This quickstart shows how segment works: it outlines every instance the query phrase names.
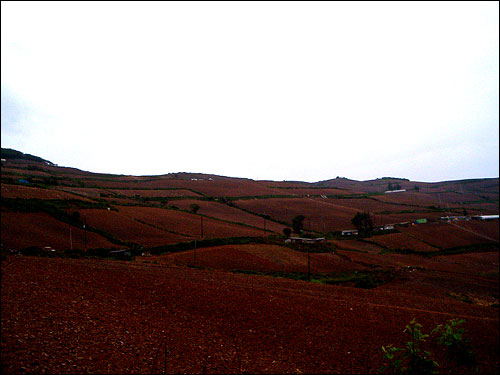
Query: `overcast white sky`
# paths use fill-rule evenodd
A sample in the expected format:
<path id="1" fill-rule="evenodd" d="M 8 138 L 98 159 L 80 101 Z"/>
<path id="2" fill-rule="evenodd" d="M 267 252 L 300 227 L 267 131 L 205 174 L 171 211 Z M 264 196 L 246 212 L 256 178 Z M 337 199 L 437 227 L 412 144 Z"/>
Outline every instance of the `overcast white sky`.
<path id="1" fill-rule="evenodd" d="M 1 144 L 57 163 L 94 172 L 141 175 L 186 171 L 259 179 L 317 181 L 343 176 L 360 181 L 385 176 L 403 177 L 419 181 L 436 181 L 499 176 L 499 2 L 489 2 L 368 3 L 316 2 L 220 2 L 55 3 L 1 2 Z"/>

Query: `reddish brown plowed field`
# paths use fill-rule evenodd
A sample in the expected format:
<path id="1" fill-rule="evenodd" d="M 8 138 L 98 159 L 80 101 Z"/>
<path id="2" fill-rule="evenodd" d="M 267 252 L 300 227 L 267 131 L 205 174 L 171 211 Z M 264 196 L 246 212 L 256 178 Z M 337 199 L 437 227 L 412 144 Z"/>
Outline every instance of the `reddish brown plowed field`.
<path id="1" fill-rule="evenodd" d="M 110 189 L 108 190 L 116 194 L 131 197 L 138 195 L 142 197 L 193 197 L 200 196 L 200 194 L 195 193 L 189 190 L 182 189 L 168 190 L 140 190 L 118 189 Z"/>
<path id="2" fill-rule="evenodd" d="M 277 194 L 276 189 L 272 189 L 262 185 L 254 181 L 242 179 L 227 179 L 227 178 L 210 181 L 207 178 L 202 181 L 193 181 L 189 179 L 156 178 L 144 181 L 139 180 L 135 183 L 125 182 L 114 182 L 115 186 L 120 187 L 127 187 L 137 189 L 174 188 L 184 189 L 190 189 L 208 196 L 244 196 L 267 195 Z M 105 186 L 113 186 L 107 181 Z"/>
<path id="3" fill-rule="evenodd" d="M 139 261 L 156 262 L 169 265 L 197 266 L 220 270 L 239 270 L 269 272 L 298 272 L 305 273 L 308 269 L 307 253 L 299 252 L 285 247 L 273 245 L 229 245 L 198 249 L 194 251 L 188 251 L 159 256 L 148 257 Z M 360 270 L 366 268 L 335 255 L 336 254 L 310 254 L 310 265 L 312 273 L 336 272 L 340 273 Z"/>
<path id="4" fill-rule="evenodd" d="M 296 184 L 294 188 L 283 188 L 279 189 L 275 188 L 273 193 L 276 195 L 296 195 L 303 196 L 308 195 L 312 196 L 317 195 L 352 195 L 356 193 L 352 191 L 332 188 L 315 188 L 313 189 L 305 187 L 303 188 L 297 187 Z"/>
<path id="5" fill-rule="evenodd" d="M 391 282 L 376 289 L 412 291 L 419 295 L 431 295 L 437 298 L 450 299 L 456 299 L 460 296 L 466 296 L 473 300 L 472 303 L 487 304 L 498 303 L 499 296 L 498 281 L 498 248 L 492 245 L 491 252 L 476 253 L 445 256 L 424 257 L 404 254 L 383 254 L 371 252 L 366 253 L 338 250 L 338 253 L 353 261 L 363 264 L 395 269 L 395 279 Z"/>
<path id="6" fill-rule="evenodd" d="M 403 210 L 408 210 L 409 208 L 405 206 L 401 206 L 393 204 L 384 203 L 374 199 L 358 198 L 360 199 L 323 199 L 322 201 L 330 203 L 334 205 L 339 206 L 345 207 L 359 211 L 366 211 L 372 213 L 383 211 L 397 212 Z M 319 201 L 321 198 L 313 198 Z"/>
<path id="7" fill-rule="evenodd" d="M 201 238 L 201 216 L 179 211 L 148 207 L 119 207 L 119 212 L 124 215 L 135 218 L 147 223 L 167 230 L 197 238 Z M 239 225 L 220 221 L 204 217 L 203 220 L 203 238 L 210 238 L 231 237 L 248 236 L 261 236 L 267 233 L 261 230 Z"/>
<path id="8" fill-rule="evenodd" d="M 363 241 L 359 241 L 355 239 L 346 239 L 344 240 L 330 240 L 327 242 L 334 244 L 338 249 L 342 249 L 358 251 L 367 252 L 365 251 L 374 252 L 380 252 L 383 248 L 375 244 L 369 243 Z"/>
<path id="9" fill-rule="evenodd" d="M 135 220 L 131 217 L 120 212 L 96 209 L 85 209 L 79 211 L 82 218 L 85 213 L 88 226 L 103 230 L 119 240 L 128 241 L 147 246 L 156 246 L 186 241 L 191 240 L 191 238 L 180 234 L 171 233 L 167 231 L 148 225 L 142 223 Z"/>
<path id="10" fill-rule="evenodd" d="M 72 193 L 78 194 L 80 196 L 86 196 L 90 198 L 100 198 L 101 194 L 108 195 L 110 194 L 107 190 L 95 188 L 91 188 L 71 187 L 59 187 L 58 190 L 66 191 Z"/>
<path id="11" fill-rule="evenodd" d="M 153 372 L 186 373 L 375 373 L 382 364 L 381 346 L 391 343 L 402 347 L 406 338 L 402 332 L 406 324 L 415 317 L 427 331 L 451 318 L 467 318 L 466 328 L 481 362 L 480 372 L 494 373 L 498 371 L 499 328 L 498 309 L 425 295 L 417 295 L 411 290 L 364 290 L 264 277 L 103 261 L 10 257 L 2 262 L 1 348 L 2 372 L 8 374 L 27 372 L 68 373 L 149 373 Z M 440 361 L 444 366 L 439 370 L 445 374 L 457 371 Z"/>
<path id="12" fill-rule="evenodd" d="M 306 198 L 274 198 L 272 199 L 261 199 L 239 200 L 235 202 L 236 205 L 252 212 L 268 215 L 275 219 L 291 223 L 292 219 L 298 215 L 303 215 L 307 217 L 304 223 L 304 229 L 312 229 L 318 231 L 331 231 L 352 228 L 351 220 L 358 210 L 354 208 L 345 207 L 326 202 Z"/>
<path id="13" fill-rule="evenodd" d="M 264 229 L 264 219 L 255 215 L 250 214 L 237 208 L 231 207 L 227 205 L 215 202 L 192 200 L 184 199 L 186 200 L 179 200 L 172 203 L 174 205 L 182 209 L 189 210 L 191 204 L 196 204 L 200 206 L 198 213 L 209 216 L 228 221 L 247 224 Z M 281 224 L 266 220 L 265 225 L 266 230 L 270 230 L 281 234 L 285 226 Z"/>
<path id="14" fill-rule="evenodd" d="M 17 185 L 12 185 L 1 183 L 1 194 L 2 198 L 38 199 L 77 199 L 86 200 L 86 199 L 76 195 L 66 192 L 50 189 L 44 189 L 31 187 L 27 186 Z"/>
<path id="15" fill-rule="evenodd" d="M 407 234 L 403 233 L 392 233 L 390 234 L 373 236 L 368 240 L 370 241 L 387 248 L 393 250 L 395 249 L 420 251 L 427 252 L 438 251 L 439 249 L 435 247 L 429 245 Z"/>
<path id="16" fill-rule="evenodd" d="M 25 179 L 24 175 L 27 173 L 31 176 L 50 176 L 50 174 L 46 172 L 41 171 L 29 170 L 25 170 L 13 167 L 13 168 L 6 167 L 2 167 L 2 175 L 8 176 L 11 177 L 15 176 L 20 179 Z"/>
<path id="17" fill-rule="evenodd" d="M 2 243 L 5 248 L 20 249 L 32 246 L 42 247 L 49 246 L 59 251 L 62 251 L 71 248 L 69 225 L 59 221 L 44 213 L 25 213 L 11 212 L 2 210 L 1 215 L 1 223 Z M 87 232 L 87 248 L 115 248 L 116 246 L 105 238 L 97 234 L 91 232 Z M 71 229 L 71 236 L 73 248 L 84 249 L 85 244 L 84 233 L 82 229 L 72 226 Z"/>
<path id="18" fill-rule="evenodd" d="M 466 222 L 462 221 L 453 223 L 430 223 L 405 227 L 401 227 L 400 230 L 426 242 L 436 247 L 443 248 L 447 248 L 459 246 L 465 246 L 480 243 L 488 243 L 494 241 L 498 241 L 498 220 L 493 222 Z"/>

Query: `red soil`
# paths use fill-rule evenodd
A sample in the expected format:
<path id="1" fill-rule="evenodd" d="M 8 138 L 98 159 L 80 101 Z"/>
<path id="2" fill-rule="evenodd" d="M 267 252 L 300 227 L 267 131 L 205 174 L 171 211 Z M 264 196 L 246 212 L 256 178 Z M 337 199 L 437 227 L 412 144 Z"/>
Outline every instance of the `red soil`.
<path id="1" fill-rule="evenodd" d="M 266 214 L 275 219 L 291 223 L 292 219 L 298 215 L 303 215 L 307 218 L 304 223 L 304 228 L 319 231 L 331 231 L 352 228 L 351 220 L 358 210 L 357 209 L 337 205 L 329 202 L 309 198 L 274 198 L 272 199 L 261 199 L 239 200 L 235 202 L 236 206 L 241 207 L 255 213 Z"/>
<path id="2" fill-rule="evenodd" d="M 140 190 L 118 189 L 110 189 L 108 190 L 116 194 L 131 197 L 138 195 L 142 197 L 193 197 L 200 196 L 200 194 L 195 193 L 189 190 L 184 189 L 168 190 Z"/>
<path id="3" fill-rule="evenodd" d="M 105 194 L 109 195 L 109 193 L 107 190 L 95 188 L 70 187 L 59 187 L 58 190 L 66 191 L 68 192 L 77 194 L 81 196 L 86 196 L 90 198 L 100 198 L 101 194 Z"/>
<path id="4" fill-rule="evenodd" d="M 171 233 L 167 231 L 150 225 L 144 224 L 135 220 L 131 217 L 120 212 L 111 211 L 99 209 L 84 209 L 79 211 L 82 219 L 86 213 L 87 226 L 98 228 L 110 234 L 114 237 L 120 240 L 132 242 L 146 246 L 157 246 L 165 244 L 188 241 L 192 238 L 179 234 Z"/>
<path id="5" fill-rule="evenodd" d="M 201 216 L 179 211 L 148 207 L 120 207 L 119 211 L 121 215 L 125 215 L 131 218 L 135 218 L 147 223 L 161 228 L 170 231 L 197 238 L 201 238 Z M 203 220 L 203 238 L 210 238 L 232 237 L 247 236 L 261 236 L 267 234 L 262 230 L 235 224 L 220 221 L 205 217 Z"/>
<path id="6" fill-rule="evenodd" d="M 411 235 L 415 238 L 420 239 L 433 246 L 441 248 L 446 248 L 471 245 L 479 243 L 488 243 L 496 241 L 498 244 L 498 221 L 488 222 L 467 222 L 462 221 L 451 223 L 430 223 L 399 228 L 400 230 Z"/>
<path id="7" fill-rule="evenodd" d="M 198 373 L 375 373 L 383 363 L 380 347 L 391 343 L 402 348 L 407 337 L 401 332 L 412 318 L 423 324 L 425 332 L 451 318 L 466 318 L 465 327 L 480 361 L 480 373 L 498 373 L 499 328 L 498 309 L 439 297 L 432 294 L 417 294 L 411 289 L 383 289 L 366 290 L 332 286 L 274 278 L 126 263 L 86 260 L 10 257 L 2 262 L 1 305 L 2 326 L 1 341 L 2 374 L 32 372 L 65 373 L 149 373 L 153 372 Z M 425 348 L 437 353 L 442 373 L 456 373 L 458 369 L 440 359 L 438 349 L 429 341 Z"/>
<path id="8" fill-rule="evenodd" d="M 20 249 L 32 246 L 42 247 L 49 246 L 59 251 L 63 251 L 71 248 L 70 235 L 70 226 L 53 218 L 49 215 L 44 213 L 21 213 L 2 210 L 1 215 L 1 223 L 2 243 L 5 248 Z M 116 248 L 116 246 L 105 238 L 97 234 L 87 231 L 87 248 Z M 84 233 L 83 229 L 71 226 L 71 238 L 74 249 L 84 249 L 85 244 Z"/>
<path id="9" fill-rule="evenodd" d="M 4 198 L 39 199 L 73 199 L 88 200 L 81 197 L 70 193 L 52 189 L 44 189 L 27 186 L 17 185 L 12 185 L 1 183 L 1 196 Z"/>
<path id="10" fill-rule="evenodd" d="M 255 215 L 250 214 L 237 208 L 231 207 L 225 204 L 217 203 L 217 202 L 193 200 L 186 199 L 184 200 L 179 200 L 172 203 L 174 205 L 182 209 L 189 210 L 191 204 L 196 204 L 200 206 L 198 213 L 209 216 L 228 221 L 246 224 L 264 229 L 264 219 Z M 281 224 L 266 220 L 265 225 L 266 230 L 270 230 L 281 234 L 285 226 Z"/>
<path id="11" fill-rule="evenodd" d="M 373 236 L 368 240 L 389 249 L 399 249 L 403 250 L 405 249 L 410 250 L 427 252 L 438 251 L 439 249 L 435 247 L 429 245 L 407 234 L 403 233 L 392 233 L 390 234 Z"/>
<path id="12" fill-rule="evenodd" d="M 308 271 L 308 264 L 307 253 L 299 252 L 282 246 L 270 245 L 249 244 L 247 245 L 228 245 L 205 248 L 177 253 L 145 258 L 149 262 L 157 262 L 161 264 L 189 266 L 193 265 L 220 270 L 240 270 L 268 272 L 299 272 L 303 273 Z M 310 258 L 311 273 L 337 272 L 339 273 L 364 269 L 365 268 L 355 263 L 349 262 L 344 259 L 333 254 L 317 254 L 311 253 Z"/>

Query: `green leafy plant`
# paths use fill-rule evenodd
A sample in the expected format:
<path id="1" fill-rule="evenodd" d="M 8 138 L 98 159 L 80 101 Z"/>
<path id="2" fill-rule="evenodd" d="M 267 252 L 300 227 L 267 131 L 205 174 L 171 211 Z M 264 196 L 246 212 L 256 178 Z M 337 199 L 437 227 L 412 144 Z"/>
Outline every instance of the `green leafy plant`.
<path id="1" fill-rule="evenodd" d="M 382 346 L 383 357 L 388 363 L 380 368 L 378 372 L 385 372 L 389 369 L 392 374 L 434 374 L 439 364 L 431 358 L 431 353 L 420 348 L 420 344 L 426 341 L 431 335 L 435 335 L 435 341 L 439 344 L 445 346 L 447 357 L 460 366 L 466 366 L 478 373 L 478 362 L 470 344 L 469 339 L 464 337 L 465 329 L 460 327 L 466 320 L 451 319 L 444 324 L 437 325 L 429 334 L 422 333 L 422 325 L 418 323 L 413 319 L 406 327 L 404 331 L 410 335 L 410 339 L 403 350 L 392 345 Z"/>
<path id="2" fill-rule="evenodd" d="M 383 372 L 390 368 L 392 374 L 435 374 L 439 364 L 431 358 L 431 353 L 421 349 L 420 344 L 426 341 L 429 335 L 422 332 L 422 325 L 418 323 L 413 319 L 406 327 L 404 331 L 409 334 L 410 338 L 404 349 L 398 348 L 392 345 L 382 346 L 382 351 L 385 353 L 383 358 L 388 360 L 389 364 L 380 368 L 379 372 Z"/>
<path id="3" fill-rule="evenodd" d="M 473 352 L 468 338 L 464 338 L 465 329 L 460 327 L 465 321 L 465 319 L 458 320 L 456 319 L 451 319 L 443 325 L 438 325 L 431 333 L 440 335 L 437 339 L 437 343 L 441 344 L 446 346 L 448 355 L 460 365 L 464 365 L 470 368 L 474 367 L 477 372 L 477 361 L 474 352 Z"/>

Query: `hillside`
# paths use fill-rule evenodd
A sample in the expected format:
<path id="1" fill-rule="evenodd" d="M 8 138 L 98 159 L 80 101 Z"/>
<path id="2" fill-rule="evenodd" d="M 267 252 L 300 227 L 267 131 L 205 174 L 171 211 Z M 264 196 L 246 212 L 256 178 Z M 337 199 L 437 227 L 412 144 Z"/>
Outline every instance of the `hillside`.
<path id="1" fill-rule="evenodd" d="M 330 236 L 343 230 L 355 229 L 351 220 L 359 210 L 371 213 L 376 226 L 409 222 L 419 219 L 438 220 L 442 216 L 498 214 L 499 179 L 469 180 L 425 183 L 393 178 L 384 178 L 368 181 L 357 181 L 340 178 L 314 183 L 282 181 L 264 181 L 191 173 L 174 173 L 157 176 L 129 176 L 91 173 L 72 168 L 55 166 L 39 157 L 28 157 L 19 151 L 2 149 L 10 156 L 1 166 L 2 223 L 3 246 L 15 249 L 31 246 L 50 246 L 61 251 L 71 248 L 130 247 L 146 248 L 202 239 L 236 237 L 259 237 L 274 234 L 280 235 L 285 227 L 290 227 L 295 216 L 305 215 L 304 228 L 314 236 Z M 84 244 L 80 235 L 84 221 L 92 234 Z M 33 232 L 31 236 L 21 238 L 17 234 L 20 229 Z M 392 194 L 384 193 L 394 186 L 406 191 Z M 49 240 L 51 233 L 58 233 L 57 240 Z M 70 242 L 69 227 L 76 233 Z M 191 212 L 194 205 L 199 207 L 198 211 Z"/>
<path id="2" fill-rule="evenodd" d="M 405 327 L 413 318 L 424 325 L 425 332 L 452 319 L 464 319 L 464 329 L 477 358 L 478 373 L 499 373 L 499 319 L 499 230 L 498 219 L 483 215 L 498 215 L 499 178 L 426 183 L 394 178 L 360 181 L 341 178 L 313 183 L 290 181 L 265 181 L 192 173 L 174 173 L 157 176 L 130 176 L 92 173 L 35 160 L 9 158 L 1 163 L 2 327 L 1 370 L 5 374 L 34 373 L 378 373 L 385 361 L 381 347 L 392 344 L 402 348 L 406 343 Z M 449 358 L 432 337 L 423 345 L 440 364 L 439 373 L 471 373 L 473 369 Z M 302 236 L 325 238 L 317 243 L 288 243 L 283 232 L 298 214 L 305 216 Z M 375 229 L 367 236 L 345 235 L 344 230 L 353 230 L 352 217 L 360 212 L 370 212 Z M 386 193 L 389 188 L 405 191 Z"/>

